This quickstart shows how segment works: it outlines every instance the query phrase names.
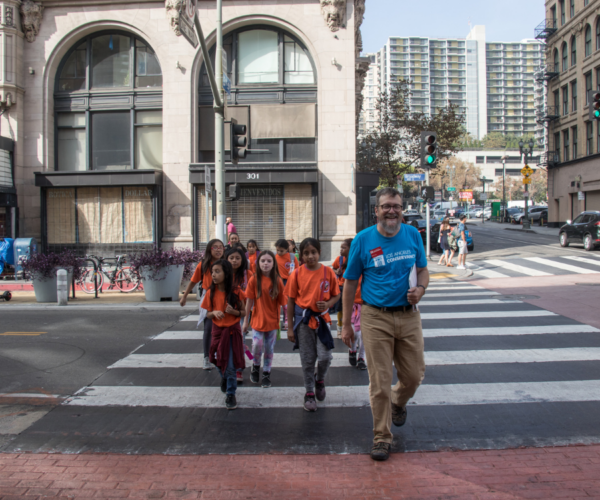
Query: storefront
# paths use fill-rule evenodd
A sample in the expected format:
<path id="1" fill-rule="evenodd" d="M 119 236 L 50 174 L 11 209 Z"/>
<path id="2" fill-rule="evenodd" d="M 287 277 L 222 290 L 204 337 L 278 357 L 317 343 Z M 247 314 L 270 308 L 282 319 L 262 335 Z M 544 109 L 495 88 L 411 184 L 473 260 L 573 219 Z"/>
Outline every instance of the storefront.
<path id="1" fill-rule="evenodd" d="M 0 137 L 0 238 L 17 238 L 17 198 L 14 180 L 14 141 L 4 137 Z"/>

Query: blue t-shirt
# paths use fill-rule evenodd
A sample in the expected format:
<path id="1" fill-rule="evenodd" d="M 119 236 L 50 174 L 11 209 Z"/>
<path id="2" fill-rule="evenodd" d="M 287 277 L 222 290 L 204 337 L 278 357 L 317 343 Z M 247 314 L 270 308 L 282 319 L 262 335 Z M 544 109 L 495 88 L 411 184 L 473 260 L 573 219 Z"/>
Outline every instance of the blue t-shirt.
<path id="1" fill-rule="evenodd" d="M 382 236 L 375 225 L 360 232 L 354 239 L 351 246 L 344 278 L 350 280 L 358 280 L 362 274 L 361 292 L 363 301 L 372 305 L 384 307 L 392 307 L 409 305 L 407 298 L 411 268 L 416 264 L 416 268 L 425 268 L 427 264 L 426 256 L 422 239 L 416 228 L 405 224 L 401 224 L 401 229 L 396 236 L 390 238 Z"/>

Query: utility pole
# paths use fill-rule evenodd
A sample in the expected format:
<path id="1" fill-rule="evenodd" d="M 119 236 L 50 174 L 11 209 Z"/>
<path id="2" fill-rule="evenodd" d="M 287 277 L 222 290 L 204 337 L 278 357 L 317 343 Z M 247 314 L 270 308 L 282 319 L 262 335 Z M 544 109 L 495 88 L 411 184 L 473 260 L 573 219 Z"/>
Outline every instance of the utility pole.
<path id="1" fill-rule="evenodd" d="M 524 156 L 524 160 L 525 165 L 521 172 L 523 176 L 523 184 L 525 185 L 524 202 L 524 208 L 523 229 L 530 229 L 530 223 L 528 213 L 528 203 L 529 193 L 528 186 L 531 181 L 530 177 L 533 171 L 528 164 L 528 157 L 530 158 L 533 152 L 534 145 L 534 141 L 531 139 L 528 144 L 528 148 L 524 146 L 522 139 L 519 143 L 520 153 Z"/>
<path id="2" fill-rule="evenodd" d="M 505 184 L 506 170 L 505 163 L 509 156 L 505 155 L 500 159 L 502 160 L 503 168 L 503 184 L 502 211 L 502 215 L 501 222 L 505 222 L 506 218 L 506 199 Z"/>

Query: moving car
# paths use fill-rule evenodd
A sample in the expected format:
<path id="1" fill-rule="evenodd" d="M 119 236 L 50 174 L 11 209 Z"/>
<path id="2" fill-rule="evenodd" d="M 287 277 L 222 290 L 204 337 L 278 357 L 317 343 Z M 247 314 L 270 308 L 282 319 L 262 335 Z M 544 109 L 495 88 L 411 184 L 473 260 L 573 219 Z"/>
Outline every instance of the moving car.
<path id="1" fill-rule="evenodd" d="M 426 245 L 426 233 L 427 221 L 424 219 L 418 219 L 412 220 L 409 224 L 416 228 L 419 232 L 422 238 L 424 246 Z M 434 219 L 430 219 L 430 227 L 434 226 L 435 224 L 441 221 Z"/>
<path id="2" fill-rule="evenodd" d="M 436 221 L 436 222 L 431 229 L 430 244 L 430 248 L 436 252 L 441 253 L 442 251 L 441 247 L 438 241 L 441 221 Z M 474 243 L 472 233 L 465 224 L 465 235 L 467 242 L 467 247 L 469 251 L 474 251 Z M 450 222 L 451 230 L 453 230 L 459 224 L 456 222 Z"/>
<path id="3" fill-rule="evenodd" d="M 583 243 L 585 251 L 590 251 L 600 245 L 600 211 L 585 211 L 579 215 L 572 221 L 568 220 L 566 224 L 561 227 L 559 231 L 559 241 L 562 247 L 567 247 L 571 243 Z"/>

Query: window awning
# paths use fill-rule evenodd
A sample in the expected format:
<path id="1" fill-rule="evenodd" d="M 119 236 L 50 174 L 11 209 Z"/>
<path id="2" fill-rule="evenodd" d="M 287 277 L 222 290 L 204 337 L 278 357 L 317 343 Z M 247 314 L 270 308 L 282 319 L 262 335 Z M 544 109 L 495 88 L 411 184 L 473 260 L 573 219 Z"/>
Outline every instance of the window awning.
<path id="1" fill-rule="evenodd" d="M 35 172 L 35 186 L 44 187 L 111 186 L 144 185 L 162 185 L 163 181 L 163 172 L 158 170 L 126 170 L 122 171 L 101 171 L 59 172 L 54 171 L 50 172 Z"/>

